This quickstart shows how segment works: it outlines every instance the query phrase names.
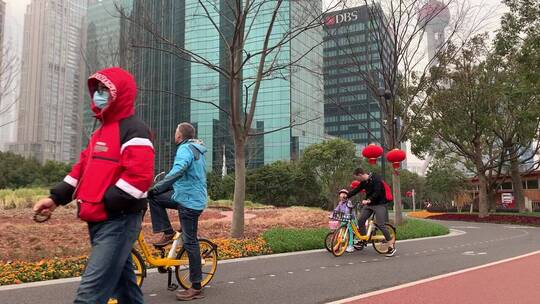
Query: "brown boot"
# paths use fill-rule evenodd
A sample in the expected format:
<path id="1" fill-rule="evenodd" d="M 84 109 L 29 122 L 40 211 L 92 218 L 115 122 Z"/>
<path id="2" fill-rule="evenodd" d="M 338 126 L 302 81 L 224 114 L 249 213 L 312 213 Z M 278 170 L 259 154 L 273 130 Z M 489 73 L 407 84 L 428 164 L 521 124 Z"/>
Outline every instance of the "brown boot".
<path id="1" fill-rule="evenodd" d="M 170 234 L 164 233 L 163 233 L 162 237 L 156 242 L 152 244 L 156 247 L 163 247 L 171 243 L 172 243 L 175 234 L 174 232 Z"/>
<path id="2" fill-rule="evenodd" d="M 200 299 L 204 298 L 204 295 L 202 294 L 202 290 L 203 289 L 199 290 L 193 288 L 189 288 L 189 289 L 182 291 L 177 292 L 176 295 L 176 299 L 180 301 L 188 301 L 196 299 Z"/>

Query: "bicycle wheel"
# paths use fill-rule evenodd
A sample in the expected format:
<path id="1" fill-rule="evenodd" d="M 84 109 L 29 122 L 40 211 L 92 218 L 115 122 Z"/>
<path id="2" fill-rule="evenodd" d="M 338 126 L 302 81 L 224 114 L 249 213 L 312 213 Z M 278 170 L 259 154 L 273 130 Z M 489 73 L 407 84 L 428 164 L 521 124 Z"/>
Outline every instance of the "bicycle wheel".
<path id="1" fill-rule="evenodd" d="M 206 239 L 199 239 L 199 244 L 201 257 L 204 261 L 204 264 L 202 264 L 202 277 L 201 286 L 205 286 L 211 281 L 215 274 L 217 267 L 218 254 L 217 251 L 217 245 Z M 182 288 L 186 289 L 190 288 L 192 284 L 189 278 L 189 265 L 183 265 L 175 267 L 175 275 L 178 282 Z M 188 261 L 188 252 L 183 247 L 177 256 L 177 259 L 181 260 Z"/>
<path id="2" fill-rule="evenodd" d="M 132 261 L 135 274 L 136 278 L 137 286 L 141 287 L 146 276 L 146 266 L 144 262 L 144 260 L 140 254 L 136 249 L 132 249 L 131 254 Z M 114 298 L 110 298 L 107 304 L 118 304 L 118 300 Z"/>
<path id="3" fill-rule="evenodd" d="M 377 253 L 382 254 L 386 254 L 388 250 L 388 246 L 387 243 L 384 243 L 379 240 L 378 239 L 384 238 L 384 236 L 382 232 L 377 225 L 375 228 L 372 234 L 372 238 L 375 236 L 377 236 L 377 240 L 373 240 L 371 241 L 374 249 Z M 393 239 L 396 239 L 396 228 L 390 224 L 386 223 L 385 225 L 390 234 Z"/>
<path id="4" fill-rule="evenodd" d="M 332 241 L 334 233 L 334 231 L 329 231 L 331 232 L 328 232 L 325 238 L 325 247 L 328 252 L 332 252 Z"/>
<path id="5" fill-rule="evenodd" d="M 136 277 L 137 284 L 140 288 L 141 287 L 146 276 L 146 266 L 144 262 L 144 260 L 139 252 L 135 249 L 133 249 L 131 253 L 132 260 Z"/>
<path id="6" fill-rule="evenodd" d="M 348 245 L 349 241 L 349 235 L 348 228 L 347 226 L 343 226 L 334 232 L 334 235 L 332 239 L 332 252 L 334 256 L 338 257 L 342 255 L 345 251 Z"/>

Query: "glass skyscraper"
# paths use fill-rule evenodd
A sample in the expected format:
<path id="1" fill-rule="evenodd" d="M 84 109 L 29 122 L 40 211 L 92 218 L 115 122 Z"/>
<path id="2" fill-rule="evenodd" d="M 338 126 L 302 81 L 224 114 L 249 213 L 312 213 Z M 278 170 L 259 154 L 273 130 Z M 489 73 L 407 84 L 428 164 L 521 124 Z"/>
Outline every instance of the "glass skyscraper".
<path id="1" fill-rule="evenodd" d="M 320 27 L 303 32 L 290 41 L 284 44 L 267 59 L 267 67 L 273 62 L 284 65 L 295 61 L 295 66 L 284 68 L 262 81 L 257 100 L 257 105 L 252 126 L 252 132 L 259 133 L 272 131 L 289 125 L 311 121 L 305 124 L 251 138 L 246 152 L 248 167 L 256 167 L 279 160 L 289 160 L 297 158 L 304 148 L 323 139 L 323 114 L 322 81 L 318 73 L 322 59 L 322 32 Z M 228 65 L 225 46 L 216 28 L 220 28 L 222 33 L 232 35 L 231 25 L 227 20 L 232 13 L 228 7 L 227 0 L 220 0 L 218 9 L 208 10 L 215 25 L 206 16 L 202 6 L 196 1 L 186 1 L 186 25 L 185 48 L 202 56 L 218 67 Z M 191 102 L 191 120 L 198 126 L 198 135 L 211 148 L 212 154 L 207 156 L 207 161 L 215 170 L 222 167 L 222 155 L 225 151 L 228 168 L 234 165 L 232 140 L 228 120 L 228 116 L 215 107 L 204 103 Z M 218 73 L 200 64 L 191 63 L 191 81 L 189 93 L 192 99 L 215 102 L 224 108 L 229 108 L 228 82 Z M 301 17 L 311 12 L 306 12 L 307 7 L 314 8 L 306 1 L 286 1 L 282 5 L 270 39 L 270 46 L 274 45 L 289 31 L 303 21 Z M 254 20 L 250 20 L 254 15 L 249 15 L 246 24 L 252 24 L 245 46 L 245 54 L 258 53 L 262 48 L 264 39 L 275 3 L 265 2 Z M 253 91 L 252 79 L 255 75 L 259 56 L 254 56 L 242 70 L 243 82 L 243 98 L 249 99 Z M 310 70 L 301 67 L 310 67 Z"/>
<path id="2" fill-rule="evenodd" d="M 134 45 L 143 47 L 135 47 L 132 65 L 138 87 L 138 95 L 136 113 L 150 128 L 153 133 L 156 156 L 155 171 L 160 172 L 167 171 L 171 168 L 176 150 L 174 136 L 177 125 L 183 121 L 192 121 L 190 110 L 192 104 L 189 99 L 190 69 L 189 62 L 183 57 L 171 53 L 172 47 L 165 45 L 148 31 L 132 24 L 130 30 L 131 41 Z M 142 22 L 152 31 L 167 39 L 179 48 L 184 48 L 185 22 L 185 2 L 176 0 L 158 0 L 152 1 L 134 0 L 133 15 L 137 21 Z"/>
<path id="3" fill-rule="evenodd" d="M 155 133 L 157 157 L 155 170 L 164 171 L 170 167 L 174 152 L 173 135 L 177 124 L 183 121 L 190 121 L 197 129 L 197 135 L 209 149 L 207 159 L 208 169 L 222 169 L 224 152 L 228 169 L 234 168 L 234 147 L 228 114 L 218 109 L 214 104 L 224 109 L 230 109 L 229 81 L 226 77 L 204 65 L 193 62 L 193 58 L 180 54 L 177 49 L 184 48 L 203 58 L 214 66 L 227 69 L 229 64 L 227 41 L 232 39 L 233 29 L 231 5 L 235 3 L 231 0 L 202 1 L 207 7 L 207 12 L 197 0 L 174 1 L 170 0 L 147 1 L 135 0 L 133 13 L 136 19 L 148 23 L 153 30 L 175 45 L 171 46 L 161 42 L 146 31 L 132 28 L 132 36 L 138 45 L 145 45 L 145 48 L 135 48 L 134 67 L 139 87 L 138 113 L 150 126 Z M 299 34 L 276 50 L 268 57 L 267 67 L 273 62 L 284 64 L 295 62 L 295 66 L 282 69 L 261 82 L 252 129 L 253 134 L 282 129 L 272 133 L 251 137 L 246 149 L 247 167 L 255 167 L 275 161 L 295 159 L 309 144 L 321 142 L 324 132 L 323 119 L 324 115 L 322 77 L 322 29 L 318 27 Z M 300 1 L 285 1 L 282 5 L 271 38 L 271 45 L 275 44 L 309 13 L 306 8 L 314 8 L 313 1 L 304 0 Z M 259 52 L 262 48 L 264 39 L 275 2 L 263 1 L 255 20 L 247 20 L 246 24 L 252 26 L 245 44 L 245 54 Z M 256 72 L 259 57 L 255 56 L 243 68 L 242 99 L 251 97 L 253 86 L 250 80 Z M 306 123 L 292 128 L 283 128 L 292 124 Z"/>
<path id="4" fill-rule="evenodd" d="M 84 0 L 47 0 L 43 1 L 33 0 L 27 7 L 24 26 L 24 40 L 21 69 L 20 101 L 18 105 L 17 142 L 10 145 L 10 150 L 27 157 L 34 157 L 40 161 L 53 160 L 64 162 L 75 162 L 80 150 L 81 116 L 80 109 L 81 99 L 81 88 L 85 83 L 85 78 L 81 73 L 81 52 L 80 54 L 82 23 L 88 2 Z"/>
<path id="5" fill-rule="evenodd" d="M 324 65 L 325 131 L 330 135 L 350 140 L 361 146 L 365 146 L 370 143 L 381 143 L 381 117 L 379 97 L 374 91 L 378 88 L 370 88 L 366 79 L 371 76 L 379 83 L 378 87 L 384 87 L 381 75 L 381 59 L 380 53 L 384 54 L 382 60 L 386 60 L 390 58 L 388 43 L 380 43 L 374 39 L 379 36 L 379 29 L 372 28 L 380 23 L 370 20 L 370 8 L 365 5 L 344 10 L 332 12 L 325 16 L 324 36 Z M 381 46 L 385 48 L 384 52 L 378 52 Z"/>

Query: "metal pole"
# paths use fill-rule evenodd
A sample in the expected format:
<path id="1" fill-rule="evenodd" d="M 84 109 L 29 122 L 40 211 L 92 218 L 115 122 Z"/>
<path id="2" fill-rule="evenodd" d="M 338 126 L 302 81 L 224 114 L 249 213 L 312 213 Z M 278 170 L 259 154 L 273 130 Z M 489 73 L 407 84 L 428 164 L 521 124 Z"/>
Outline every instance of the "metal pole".
<path id="1" fill-rule="evenodd" d="M 380 88 L 379 90 L 380 102 L 379 108 L 380 132 L 380 140 L 381 146 L 383 150 L 383 153 L 381 161 L 381 175 L 383 180 L 385 180 L 385 165 L 386 161 L 385 156 L 385 143 L 384 128 L 383 123 L 382 106 L 385 101 L 384 90 L 385 89 Z"/>
<path id="2" fill-rule="evenodd" d="M 413 211 L 414 213 L 416 209 L 415 206 L 415 189 L 412 189 L 412 201 L 413 207 Z"/>

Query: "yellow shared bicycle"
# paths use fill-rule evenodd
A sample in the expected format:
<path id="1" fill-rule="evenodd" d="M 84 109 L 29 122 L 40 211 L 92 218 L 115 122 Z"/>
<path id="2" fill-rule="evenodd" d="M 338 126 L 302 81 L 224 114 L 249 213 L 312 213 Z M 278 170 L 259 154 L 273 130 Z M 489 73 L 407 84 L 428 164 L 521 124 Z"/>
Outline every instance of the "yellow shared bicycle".
<path id="1" fill-rule="evenodd" d="M 167 246 L 162 247 L 154 246 L 159 252 L 159 256 L 154 256 L 145 241 L 142 231 L 137 241 L 138 246 L 142 253 L 142 256 L 135 247 L 132 251 L 132 256 L 135 273 L 137 277 L 137 283 L 141 286 L 146 273 L 146 266 L 145 261 L 151 266 L 157 267 L 159 273 L 168 273 L 168 290 L 176 290 L 178 286 L 172 283 L 172 269 L 174 268 L 175 277 L 182 288 L 187 289 L 191 287 L 191 283 L 189 280 L 189 263 L 187 251 L 183 248 L 181 232 L 176 232 L 173 242 L 168 251 L 164 250 Z M 199 239 L 199 244 L 201 256 L 202 271 L 203 277 L 201 284 L 203 286 L 207 285 L 213 278 L 217 268 L 218 253 L 217 252 L 217 245 L 206 239 Z"/>
<path id="2" fill-rule="evenodd" d="M 157 267 L 158 272 L 168 274 L 168 290 L 173 291 L 177 289 L 178 285 L 172 282 L 172 277 L 173 267 L 176 279 L 182 288 L 186 289 L 190 288 L 192 284 L 189 280 L 189 263 L 187 251 L 183 248 L 181 232 L 176 232 L 171 246 L 154 246 L 159 252 L 159 256 L 154 256 L 150 248 L 147 244 L 141 231 L 138 238 L 137 243 L 139 250 L 133 247 L 131 255 L 138 286 L 141 286 L 147 274 L 147 265 Z M 202 270 L 203 277 L 201 282 L 201 286 L 206 286 L 213 278 L 217 269 L 217 262 L 218 258 L 217 245 L 206 239 L 199 239 Z M 116 299 L 111 299 L 107 304 L 113 304 L 117 303 Z"/>
<path id="3" fill-rule="evenodd" d="M 357 221 L 353 214 L 335 211 L 332 215 L 332 219 L 342 222 L 340 226 L 333 234 L 330 248 L 333 255 L 337 257 L 343 255 L 348 246 L 353 246 L 357 250 L 362 250 L 369 243 L 371 243 L 375 251 L 380 254 L 386 254 L 389 249 L 384 236 L 378 225 L 374 220 L 374 213 L 368 221 L 367 232 L 366 236 L 361 234 L 357 226 Z M 392 225 L 388 223 L 385 223 L 386 228 L 389 232 L 392 238 L 396 240 L 396 228 Z"/>

